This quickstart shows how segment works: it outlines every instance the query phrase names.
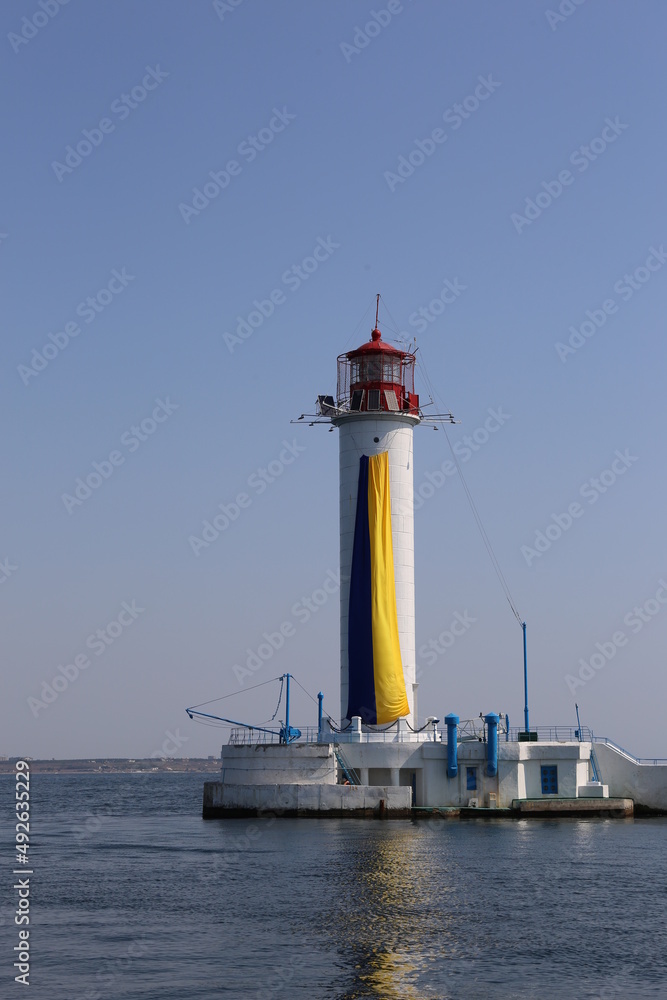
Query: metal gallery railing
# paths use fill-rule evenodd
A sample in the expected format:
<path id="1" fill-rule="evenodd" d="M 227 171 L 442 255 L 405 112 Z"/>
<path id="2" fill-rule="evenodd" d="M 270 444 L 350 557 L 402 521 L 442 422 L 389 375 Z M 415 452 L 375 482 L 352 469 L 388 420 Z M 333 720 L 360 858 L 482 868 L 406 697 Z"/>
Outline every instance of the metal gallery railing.
<path id="1" fill-rule="evenodd" d="M 592 736 L 592 742 L 601 743 L 609 746 L 617 752 L 621 754 L 635 764 L 652 766 L 656 765 L 661 766 L 667 766 L 667 758 L 639 758 L 612 740 L 606 737 L 600 737 Z"/>
<path id="2" fill-rule="evenodd" d="M 607 745 L 634 764 L 652 766 L 667 766 L 667 758 L 639 758 L 611 739 L 595 736 L 590 727 L 552 726 L 537 726 L 531 732 L 537 734 L 537 743 L 558 742 L 589 742 Z M 383 729 L 362 732 L 362 742 L 379 743 L 411 742 L 416 739 L 420 742 L 434 741 L 434 731 L 432 727 L 416 731 L 398 731 L 394 725 Z M 281 741 L 278 733 L 272 733 L 262 730 L 239 726 L 231 728 L 227 745 L 264 745 L 277 744 Z M 326 729 L 320 735 L 316 726 L 301 727 L 301 735 L 296 743 L 319 743 L 346 744 L 357 741 L 352 731 L 333 732 Z M 482 720 L 464 720 L 457 732 L 459 742 L 486 741 L 486 727 Z M 500 723 L 498 737 L 500 742 L 518 742 L 526 740 L 520 727 L 510 727 L 506 732 Z M 446 745 L 447 739 L 446 728 L 438 728 L 436 732 L 436 740 Z"/>

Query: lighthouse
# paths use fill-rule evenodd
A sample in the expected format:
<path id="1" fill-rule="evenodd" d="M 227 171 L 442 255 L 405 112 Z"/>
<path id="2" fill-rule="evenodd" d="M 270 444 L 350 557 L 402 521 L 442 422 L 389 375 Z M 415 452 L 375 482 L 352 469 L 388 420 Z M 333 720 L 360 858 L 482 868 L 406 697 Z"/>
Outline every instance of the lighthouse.
<path id="1" fill-rule="evenodd" d="M 281 685 L 274 720 L 284 702 L 284 722 L 257 725 L 210 713 L 211 701 L 187 709 L 188 715 L 233 726 L 221 753 L 222 778 L 205 784 L 203 817 L 257 815 L 273 810 L 284 816 L 407 816 L 416 808 L 450 809 L 464 817 L 498 810 L 504 815 L 632 815 L 633 801 L 624 797 L 631 787 L 643 808 L 664 812 L 667 807 L 667 772 L 649 776 L 645 762 L 628 763 L 628 755 L 606 740 L 600 744 L 579 723 L 576 731 L 563 726 L 534 741 L 537 732 L 510 730 L 508 714 L 491 711 L 465 721 L 449 710 L 438 730 L 439 716 L 429 714 L 418 724 L 415 649 L 413 430 L 420 423 L 454 422 L 451 413 L 422 415 L 414 388 L 415 354 L 384 343 L 378 323 L 379 295 L 375 324 L 366 343 L 338 356 L 337 395 L 320 395 L 310 425 L 325 423 L 339 431 L 340 487 L 340 725 L 324 710 L 324 692 L 318 694 L 317 728 L 297 729 L 290 724 L 290 672 L 274 679 Z"/>
<path id="2" fill-rule="evenodd" d="M 413 430 L 420 422 L 419 399 L 414 390 L 415 355 L 383 342 L 377 318 L 369 341 L 337 358 L 337 398 L 318 397 L 319 414 L 330 418 L 339 431 L 340 540 L 340 666 L 341 726 L 346 727 L 356 715 L 365 726 L 383 725 L 404 717 L 415 728 L 417 716 L 417 692 L 415 650 L 414 532 L 413 475 Z"/>

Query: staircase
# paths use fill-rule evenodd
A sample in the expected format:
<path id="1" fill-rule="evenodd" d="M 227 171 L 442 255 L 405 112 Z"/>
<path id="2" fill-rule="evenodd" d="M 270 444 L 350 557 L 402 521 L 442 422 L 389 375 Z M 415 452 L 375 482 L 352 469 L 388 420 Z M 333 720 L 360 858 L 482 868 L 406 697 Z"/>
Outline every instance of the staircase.
<path id="1" fill-rule="evenodd" d="M 360 785 L 361 783 L 360 778 L 356 771 L 346 761 L 341 749 L 338 745 L 334 745 L 334 753 L 339 766 L 345 778 L 350 785 Z"/>

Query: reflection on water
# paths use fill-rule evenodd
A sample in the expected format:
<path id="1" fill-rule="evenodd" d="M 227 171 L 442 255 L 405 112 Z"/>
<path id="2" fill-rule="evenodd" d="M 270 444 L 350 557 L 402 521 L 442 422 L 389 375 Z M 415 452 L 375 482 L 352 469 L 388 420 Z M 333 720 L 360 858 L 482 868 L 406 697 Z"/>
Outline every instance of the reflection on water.
<path id="1" fill-rule="evenodd" d="M 410 975 L 417 967 L 415 962 L 410 960 L 406 955 L 394 954 L 382 951 L 376 954 L 368 952 L 358 964 L 358 979 L 367 989 L 363 995 L 386 998 L 386 1000 L 398 1000 L 403 997 L 412 1000 L 418 1000 L 420 995 L 410 982 Z M 345 1000 L 351 1000 L 359 995 L 353 986 L 352 991 L 345 993 Z"/>
<path id="2" fill-rule="evenodd" d="M 445 825 L 440 818 L 407 824 L 373 823 L 366 838 L 355 838 L 354 845 L 342 842 L 331 870 L 340 872 L 341 882 L 336 888 L 337 906 L 331 916 L 338 930 L 337 946 L 351 973 L 351 984 L 340 1000 L 363 996 L 394 1000 L 418 1000 L 436 996 L 445 1000 L 445 977 L 440 975 L 437 993 L 427 986 L 433 965 L 477 956 L 480 949 L 472 933 L 463 942 L 450 907 L 454 907 L 460 869 L 454 858 L 443 858 L 440 847 Z M 433 851 L 424 851 L 424 844 L 433 841 Z"/>
<path id="3" fill-rule="evenodd" d="M 428 902 L 428 889 L 433 875 L 418 864 L 414 841 L 409 830 L 393 831 L 387 827 L 386 837 L 369 839 L 349 856 L 340 859 L 345 875 L 345 891 L 339 902 L 341 935 L 338 946 L 343 957 L 347 956 L 354 968 L 354 981 L 346 997 L 356 997 L 359 984 L 365 988 L 364 994 L 393 1000 L 403 997 L 416 999 L 419 995 L 413 985 L 416 975 L 428 963 L 423 948 L 415 948 L 413 938 L 416 911 Z"/>
<path id="4" fill-rule="evenodd" d="M 326 1000 L 655 1000 L 667 998 L 667 853 L 664 849 L 667 820 L 446 820 L 437 818 L 409 821 L 274 819 L 201 821 L 201 776 L 176 774 L 149 778 L 134 775 L 36 776 L 31 791 L 31 822 L 40 864 L 34 880 L 35 976 L 32 1000 Z M 7 817 L 13 814 L 13 782 L 0 783 L 0 834 L 11 840 Z M 9 955 L 15 942 L 13 916 L 0 910 L 0 941 Z"/>
<path id="5" fill-rule="evenodd" d="M 621 830 L 635 840 L 637 824 L 609 821 L 449 821 L 435 818 L 410 823 L 374 822 L 341 824 L 331 848 L 326 880 L 331 904 L 329 931 L 345 974 L 337 1000 L 371 997 L 386 1000 L 446 1000 L 501 996 L 508 1000 L 574 1000 L 625 1000 L 629 997 L 667 997 L 667 970 L 662 956 L 656 969 L 645 934 L 646 916 L 629 929 L 616 908 L 629 892 L 639 904 L 642 894 L 624 884 L 608 851 Z M 612 972 L 614 947 L 620 947 L 623 957 L 622 970 Z M 582 960 L 584 940 L 595 950 Z M 655 898 L 654 918 L 661 907 Z M 642 880 L 650 873 L 631 875 Z M 664 864 L 662 890 L 666 895 Z M 619 888 L 618 904 L 611 902 Z M 663 944 L 667 938 L 661 923 Z"/>

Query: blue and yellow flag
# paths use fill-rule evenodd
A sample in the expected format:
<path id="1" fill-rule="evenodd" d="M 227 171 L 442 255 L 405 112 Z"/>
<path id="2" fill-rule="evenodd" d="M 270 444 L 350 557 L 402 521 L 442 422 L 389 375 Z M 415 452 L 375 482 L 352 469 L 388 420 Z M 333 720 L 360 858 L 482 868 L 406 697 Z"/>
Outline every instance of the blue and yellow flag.
<path id="1" fill-rule="evenodd" d="M 359 715 L 366 724 L 385 724 L 410 714 L 401 660 L 397 619 L 391 522 L 388 452 L 371 457 L 361 456 L 350 584 L 348 635 L 349 687 L 347 718 Z"/>

